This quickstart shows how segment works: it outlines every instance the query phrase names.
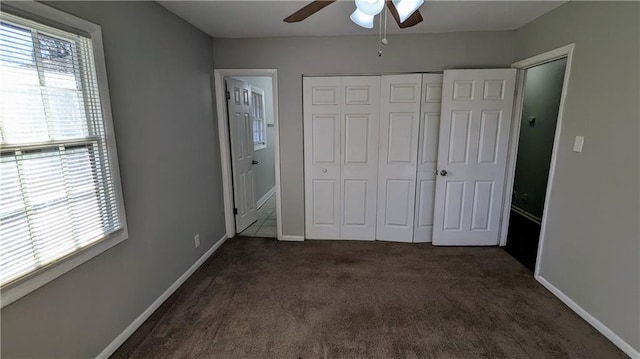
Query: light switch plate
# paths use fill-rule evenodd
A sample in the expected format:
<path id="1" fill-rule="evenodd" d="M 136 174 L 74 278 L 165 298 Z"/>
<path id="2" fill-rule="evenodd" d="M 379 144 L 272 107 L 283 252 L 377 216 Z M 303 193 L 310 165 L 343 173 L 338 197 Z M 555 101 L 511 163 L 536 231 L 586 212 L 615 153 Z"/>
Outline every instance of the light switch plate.
<path id="1" fill-rule="evenodd" d="M 584 143 L 584 136 L 576 136 L 575 139 L 573 149 L 574 152 L 582 152 L 583 147 Z"/>

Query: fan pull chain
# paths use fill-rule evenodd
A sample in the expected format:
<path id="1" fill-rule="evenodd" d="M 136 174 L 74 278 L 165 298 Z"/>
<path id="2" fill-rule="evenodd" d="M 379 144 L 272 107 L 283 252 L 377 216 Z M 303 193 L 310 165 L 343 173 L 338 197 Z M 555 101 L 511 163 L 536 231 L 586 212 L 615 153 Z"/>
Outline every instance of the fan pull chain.
<path id="1" fill-rule="evenodd" d="M 380 15 L 379 18 L 379 28 L 380 26 L 379 35 L 379 39 L 378 46 L 379 44 L 378 52 L 378 56 L 381 57 L 382 55 L 382 34 L 383 30 L 382 25 L 382 15 Z"/>

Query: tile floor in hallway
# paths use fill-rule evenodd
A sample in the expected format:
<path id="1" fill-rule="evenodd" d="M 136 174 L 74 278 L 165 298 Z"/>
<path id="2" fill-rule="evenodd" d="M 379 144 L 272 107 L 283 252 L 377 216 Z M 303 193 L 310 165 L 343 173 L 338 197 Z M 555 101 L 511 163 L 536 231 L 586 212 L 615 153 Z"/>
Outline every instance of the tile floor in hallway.
<path id="1" fill-rule="evenodd" d="M 258 217 L 257 221 L 239 234 L 240 236 L 253 237 L 276 238 L 277 234 L 275 195 L 272 195 L 270 199 L 265 202 L 262 207 L 259 208 L 257 213 Z"/>

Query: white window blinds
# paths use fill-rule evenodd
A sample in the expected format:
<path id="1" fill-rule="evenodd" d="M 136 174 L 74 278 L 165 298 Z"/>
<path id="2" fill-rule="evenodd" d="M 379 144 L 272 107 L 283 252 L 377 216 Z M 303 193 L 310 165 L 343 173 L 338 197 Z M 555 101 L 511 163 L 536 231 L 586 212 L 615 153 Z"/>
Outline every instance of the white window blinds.
<path id="1" fill-rule="evenodd" d="M 251 110 L 252 112 L 253 136 L 254 148 L 257 149 L 263 148 L 266 144 L 266 127 L 264 115 L 264 102 L 263 95 L 252 90 Z"/>
<path id="2" fill-rule="evenodd" d="M 109 159 L 91 39 L 2 12 L 0 31 L 0 285 L 5 286 L 75 253 L 121 229 L 123 220 L 120 216 Z"/>

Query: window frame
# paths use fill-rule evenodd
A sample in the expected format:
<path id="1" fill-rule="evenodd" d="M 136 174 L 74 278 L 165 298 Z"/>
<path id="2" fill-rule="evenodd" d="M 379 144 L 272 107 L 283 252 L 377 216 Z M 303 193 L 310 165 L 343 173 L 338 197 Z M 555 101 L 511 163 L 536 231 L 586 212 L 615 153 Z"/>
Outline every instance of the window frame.
<path id="1" fill-rule="evenodd" d="M 34 1 L 25 1 L 21 2 L 13 2 L 9 5 L 1 4 L 1 11 L 63 30 L 76 33 L 87 37 L 92 43 L 98 89 L 103 118 L 108 161 L 111 169 L 111 175 L 121 229 L 111 233 L 84 248 L 73 252 L 27 274 L 23 277 L 2 287 L 0 296 L 1 308 L 8 305 L 48 283 L 120 243 L 128 238 L 128 232 L 116 144 L 113 122 L 102 36 L 101 26 L 67 13 Z"/>
<path id="2" fill-rule="evenodd" d="M 258 144 L 254 142 L 254 151 L 259 151 L 267 148 L 267 125 L 266 121 L 265 98 L 265 94 L 263 90 L 253 85 L 250 86 L 251 96 L 250 94 L 251 100 L 251 108 L 252 126 L 254 121 L 253 107 L 254 109 L 253 100 L 253 93 L 259 94 L 262 99 L 260 109 L 262 113 L 262 129 L 261 129 L 263 136 L 264 140 L 264 144 Z M 252 142 L 253 140 L 253 130 L 252 132 Z"/>

